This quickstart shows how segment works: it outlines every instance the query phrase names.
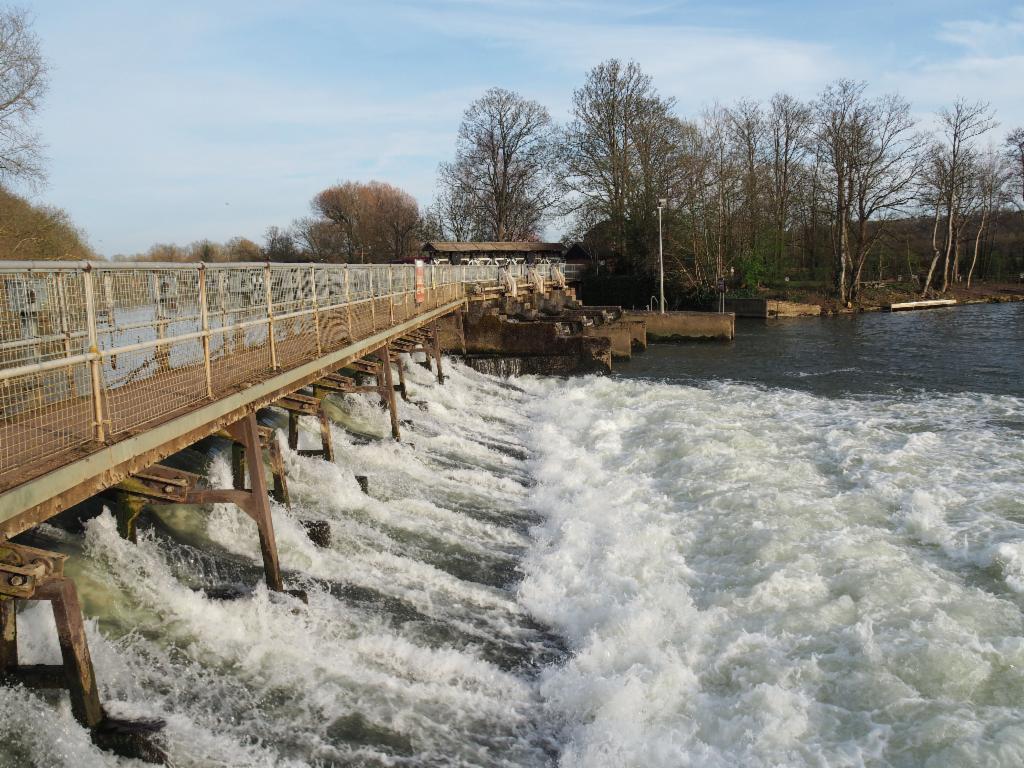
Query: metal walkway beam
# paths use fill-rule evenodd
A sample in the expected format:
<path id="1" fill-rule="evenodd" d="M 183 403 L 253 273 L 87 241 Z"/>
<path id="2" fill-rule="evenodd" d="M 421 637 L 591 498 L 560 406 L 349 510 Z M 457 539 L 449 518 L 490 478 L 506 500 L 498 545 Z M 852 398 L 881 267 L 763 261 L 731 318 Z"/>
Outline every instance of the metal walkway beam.
<path id="1" fill-rule="evenodd" d="M 12 537 L 147 468 L 176 452 L 264 407 L 271 405 L 278 399 L 336 371 L 351 361 L 372 353 L 394 340 L 406 335 L 463 306 L 465 299 L 459 298 L 309 362 L 278 374 L 127 438 L 101 448 L 90 454 L 8 490 L 0 494 L 0 537 Z"/>

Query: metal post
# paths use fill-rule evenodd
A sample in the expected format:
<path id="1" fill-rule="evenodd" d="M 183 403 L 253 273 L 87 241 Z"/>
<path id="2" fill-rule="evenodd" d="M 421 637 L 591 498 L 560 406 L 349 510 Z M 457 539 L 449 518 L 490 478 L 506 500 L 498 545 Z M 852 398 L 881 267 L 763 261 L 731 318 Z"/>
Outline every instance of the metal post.
<path id="1" fill-rule="evenodd" d="M 663 247 L 662 222 L 662 211 L 665 200 L 659 200 L 658 211 L 659 245 L 659 262 L 660 284 L 660 314 L 665 314 L 664 274 Z"/>
<path id="2" fill-rule="evenodd" d="M 67 315 L 67 302 L 65 286 L 65 275 L 59 271 L 55 277 L 58 300 L 58 312 L 60 324 L 60 331 L 64 338 L 64 347 L 65 357 L 72 357 L 71 333 Z M 69 366 L 65 370 L 66 381 L 68 388 L 68 397 L 77 397 L 73 368 Z"/>
<path id="3" fill-rule="evenodd" d="M 206 267 L 205 263 L 200 263 L 198 269 L 199 308 L 201 321 L 202 339 L 207 394 L 210 399 L 214 398 L 212 383 L 209 323 L 206 284 L 207 280 Z"/>
<path id="4" fill-rule="evenodd" d="M 156 312 L 156 328 L 157 338 L 162 341 L 166 338 L 166 322 L 163 316 L 163 307 L 162 292 L 159 275 L 155 271 L 151 273 L 151 283 L 154 297 Z M 169 366 L 169 350 L 163 345 L 159 345 L 154 348 L 154 356 L 161 370 L 166 370 Z"/>
<path id="5" fill-rule="evenodd" d="M 269 346 L 271 357 L 271 364 L 272 370 L 276 371 L 278 367 L 272 299 L 272 290 L 271 281 L 272 277 L 270 264 L 268 261 L 264 268 L 265 295 L 267 310 Z"/>
<path id="6" fill-rule="evenodd" d="M 345 300 L 347 316 L 348 332 L 348 339 L 350 342 L 355 340 L 353 335 L 352 316 L 350 293 L 350 274 L 348 266 L 344 266 L 344 278 Z"/>
<path id="7" fill-rule="evenodd" d="M 96 440 L 102 443 L 105 439 L 105 433 L 101 395 L 101 362 L 99 356 L 97 326 L 91 264 L 87 264 L 83 270 L 82 277 L 84 281 L 84 293 L 88 339 L 88 352 L 92 356 L 89 362 L 93 404 L 94 434 Z"/>
<path id="8" fill-rule="evenodd" d="M 373 270 L 371 266 L 368 272 L 369 280 L 369 288 L 371 315 L 371 331 L 375 333 L 377 329 L 376 324 L 376 311 L 375 307 L 376 303 L 376 298 L 374 294 L 373 277 Z"/>
<path id="9" fill-rule="evenodd" d="M 389 266 L 388 270 L 389 286 L 388 284 L 389 300 L 389 305 L 390 321 L 391 325 L 395 325 L 394 300 L 394 290 L 393 271 L 393 267 Z"/>
<path id="10" fill-rule="evenodd" d="M 317 288 L 315 266 L 310 264 L 310 276 L 312 291 L 312 296 L 313 314 L 315 326 L 316 345 L 318 357 L 322 355 L 322 346 L 320 325 L 319 321 L 318 300 L 318 293 Z"/>

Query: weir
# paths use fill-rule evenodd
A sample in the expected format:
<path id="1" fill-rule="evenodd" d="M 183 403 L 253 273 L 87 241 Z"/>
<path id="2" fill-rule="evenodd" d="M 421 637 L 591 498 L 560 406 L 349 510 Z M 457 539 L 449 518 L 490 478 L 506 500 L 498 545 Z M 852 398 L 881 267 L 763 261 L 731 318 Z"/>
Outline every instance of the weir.
<path id="1" fill-rule="evenodd" d="M 121 536 L 134 542 L 138 517 L 146 505 L 234 503 L 255 522 L 268 589 L 285 591 L 269 499 L 290 502 L 278 433 L 257 423 L 257 412 L 270 406 L 286 411 L 289 449 L 334 462 L 330 424 L 323 402 L 328 395 L 365 393 L 377 396 L 389 415 L 392 438 L 402 440 L 395 393 L 409 400 L 401 355 L 416 357 L 444 383 L 443 349 L 472 358 L 530 360 L 513 366 L 517 372 L 609 371 L 613 360 L 647 344 L 642 323 L 625 319 L 618 308 L 582 308 L 557 267 L 443 265 L 125 264 L 7 262 L 0 271 L 0 676 L 32 686 L 67 688 L 76 720 L 91 730 L 95 743 L 124 755 L 159 761 L 163 754 L 149 739 L 159 722 L 126 723 L 108 717 L 100 703 L 74 583 L 63 574 L 64 556 L 27 546 L 15 537 L 102 492 L 112 500 Z M 46 599 L 53 607 L 64 664 L 59 668 L 26 667 L 17 662 L 17 602 Z M 228 439 L 232 446 L 232 488 L 208 488 L 201 477 L 160 462 L 210 435 Z M 299 419 L 306 416 L 319 422 L 320 446 L 299 448 Z M 326 522 L 303 521 L 310 538 L 323 547 L 330 536 Z M 266 481 L 264 453 L 273 481 Z"/>

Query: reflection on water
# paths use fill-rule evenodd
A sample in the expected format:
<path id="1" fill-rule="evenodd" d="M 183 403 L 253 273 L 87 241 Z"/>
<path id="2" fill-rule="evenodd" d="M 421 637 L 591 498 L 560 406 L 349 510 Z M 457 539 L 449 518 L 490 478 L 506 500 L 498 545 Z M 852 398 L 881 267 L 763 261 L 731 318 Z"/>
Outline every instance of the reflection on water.
<path id="1" fill-rule="evenodd" d="M 1024 302 L 993 305 L 975 305 L 906 313 L 878 313 L 818 318 L 799 318 L 764 321 L 737 319 L 736 340 L 730 344 L 654 345 L 628 362 L 616 366 L 621 376 L 681 380 L 725 379 L 811 391 L 822 395 L 880 393 L 909 390 L 1003 394 L 1024 394 Z"/>

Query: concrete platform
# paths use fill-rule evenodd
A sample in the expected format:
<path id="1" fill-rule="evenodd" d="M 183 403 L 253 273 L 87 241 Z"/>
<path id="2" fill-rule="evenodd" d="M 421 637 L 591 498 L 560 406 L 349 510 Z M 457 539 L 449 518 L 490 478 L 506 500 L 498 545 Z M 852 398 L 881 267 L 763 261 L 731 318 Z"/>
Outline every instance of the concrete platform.
<path id="1" fill-rule="evenodd" d="M 735 338 L 735 313 L 691 312 L 665 312 L 631 311 L 623 311 L 623 319 L 631 321 L 643 321 L 646 326 L 646 333 L 648 341 L 664 341 L 698 339 L 711 340 L 731 340 Z"/>

